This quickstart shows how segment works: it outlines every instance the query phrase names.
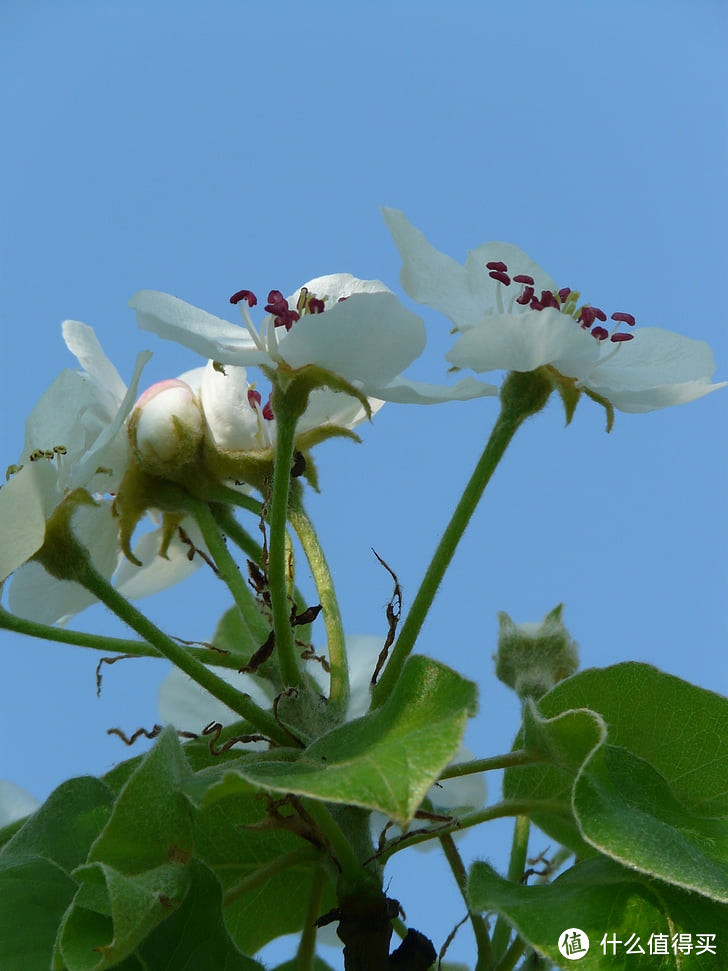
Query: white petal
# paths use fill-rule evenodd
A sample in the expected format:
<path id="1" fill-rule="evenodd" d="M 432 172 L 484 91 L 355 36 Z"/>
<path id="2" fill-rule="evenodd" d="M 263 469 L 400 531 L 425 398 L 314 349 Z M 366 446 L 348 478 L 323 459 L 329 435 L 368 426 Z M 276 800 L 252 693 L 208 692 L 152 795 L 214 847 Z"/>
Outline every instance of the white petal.
<path id="1" fill-rule="evenodd" d="M 225 726 L 240 720 L 240 716 L 217 699 L 177 668 L 173 668 L 160 687 L 158 695 L 158 707 L 159 713 L 164 722 L 172 725 L 179 730 L 200 733 L 204 727 L 214 720 Z M 242 675 L 230 669 L 217 667 L 213 670 L 219 677 L 242 692 L 249 694 L 252 700 L 262 707 L 269 708 L 270 702 L 266 694 L 254 678 L 248 675 Z"/>
<path id="2" fill-rule="evenodd" d="M 585 331 L 571 318 L 556 310 L 547 309 L 542 311 L 531 311 L 523 314 L 491 316 L 485 324 L 467 331 L 458 339 L 446 356 L 449 361 L 459 367 L 469 367 L 478 372 L 497 370 L 530 371 L 542 365 L 551 364 L 561 373 L 570 377 L 583 378 L 591 371 L 599 355 L 598 342 Z"/>
<path id="3" fill-rule="evenodd" d="M 601 342 L 600 349 L 604 358 L 608 356 L 608 360 L 599 361 L 589 378 L 590 387 L 593 381 L 610 387 L 636 390 L 666 384 L 703 380 L 710 378 L 715 370 L 715 363 L 710 346 L 702 340 L 695 340 L 664 329 L 645 327 L 634 330 L 632 340 L 618 345 L 608 341 Z"/>
<path id="4" fill-rule="evenodd" d="M 141 568 L 124 557 L 120 560 L 119 567 L 114 578 L 114 584 L 121 594 L 128 599 L 138 599 L 158 593 L 181 582 L 198 570 L 204 561 L 196 554 L 191 561 L 188 557 L 191 548 L 181 541 L 176 533 L 170 544 L 166 558 L 160 556 L 161 530 L 156 530 L 143 535 L 133 548 L 133 553 L 142 564 Z M 207 550 L 196 523 L 186 518 L 181 524 L 197 549 Z"/>
<path id="5" fill-rule="evenodd" d="M 92 328 L 78 321 L 67 320 L 62 323 L 62 331 L 66 345 L 76 358 L 92 380 L 111 393 L 117 404 L 121 401 L 126 391 L 126 387 L 117 370 L 105 354 Z"/>
<path id="6" fill-rule="evenodd" d="M 385 284 L 378 280 L 364 280 L 347 273 L 325 275 L 312 279 L 299 288 L 288 300 L 291 309 L 295 309 L 302 289 L 306 289 L 310 295 L 325 301 L 326 309 L 330 309 L 337 303 L 355 293 L 389 293 L 393 292 Z"/>
<path id="7" fill-rule="evenodd" d="M 175 341 L 210 359 L 233 364 L 271 364 L 270 356 L 258 350 L 247 330 L 215 316 L 171 295 L 157 291 L 143 290 L 135 294 L 128 303 L 135 310 L 139 326 L 144 330 L 150 331 L 163 338 Z"/>
<path id="8" fill-rule="evenodd" d="M 407 367 L 424 349 L 426 341 L 424 324 L 416 315 L 406 310 L 392 293 L 385 292 L 354 294 L 320 314 L 305 314 L 285 335 L 279 335 L 280 354 L 291 367 L 299 368 L 309 364 L 319 364 L 350 381 L 360 380 L 365 386 L 369 383 L 386 384 Z"/>
<path id="9" fill-rule="evenodd" d="M 0 780 L 0 828 L 21 819 L 35 811 L 41 804 L 34 796 L 13 783 L 5 780 Z"/>
<path id="10" fill-rule="evenodd" d="M 51 449 L 55 446 L 65 446 L 69 455 L 77 458 L 84 452 L 90 443 L 88 432 L 81 418 L 89 412 L 97 414 L 100 422 L 103 415 L 110 415 L 95 386 L 79 373 L 66 368 L 43 394 L 26 420 L 23 460 L 36 449 Z"/>
<path id="11" fill-rule="evenodd" d="M 253 450 L 262 447 L 257 437 L 258 427 L 258 418 L 248 399 L 249 385 L 245 368 L 226 364 L 223 372 L 215 369 L 211 361 L 204 370 L 200 386 L 200 398 L 209 434 L 214 444 L 220 448 L 230 450 Z"/>
<path id="12" fill-rule="evenodd" d="M 307 407 L 297 426 L 297 433 L 327 425 L 334 425 L 351 429 L 356 427 L 368 418 L 363 407 L 357 399 L 342 392 L 333 392 L 326 388 L 315 389 L 311 394 Z M 385 401 L 375 398 L 368 398 L 372 416 L 385 405 Z"/>
<path id="13" fill-rule="evenodd" d="M 0 490 L 0 582 L 34 555 L 43 544 L 45 537 L 46 520 L 52 511 L 59 496 L 56 491 L 56 472 L 49 460 L 42 459 L 36 462 L 28 463 L 5 483 Z"/>
<path id="14" fill-rule="evenodd" d="M 452 385 L 434 385 L 422 382 L 415 382 L 399 377 L 385 387 L 369 387 L 370 391 L 387 401 L 408 404 L 434 404 L 454 400 L 468 400 L 479 397 L 497 395 L 499 391 L 497 386 L 485 383 L 471 377 L 464 378 Z"/>
<path id="15" fill-rule="evenodd" d="M 363 715 L 368 711 L 371 695 L 371 678 L 374 672 L 378 658 L 384 644 L 383 638 L 375 635 L 347 635 L 345 640 L 349 669 L 350 691 L 350 701 L 347 713 L 346 720 L 350 721 Z"/>
<path id="16" fill-rule="evenodd" d="M 96 597 L 79 584 L 54 578 L 38 563 L 31 562 L 26 564 L 17 571 L 11 582 L 8 601 L 10 609 L 19 616 L 45 624 L 64 624 L 73 616 L 96 602 Z M 118 520 L 112 516 L 110 502 L 105 502 L 95 506 L 78 506 L 73 517 L 73 530 L 80 542 L 89 550 L 93 564 L 99 573 L 108 580 L 112 575 L 119 559 L 118 534 Z"/>

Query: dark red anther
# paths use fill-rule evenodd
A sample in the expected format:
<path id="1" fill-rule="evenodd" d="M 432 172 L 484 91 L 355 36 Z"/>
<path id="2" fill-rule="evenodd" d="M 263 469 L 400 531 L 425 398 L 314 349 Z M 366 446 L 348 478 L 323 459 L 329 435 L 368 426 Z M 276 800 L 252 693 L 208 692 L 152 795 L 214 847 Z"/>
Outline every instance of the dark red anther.
<path id="1" fill-rule="evenodd" d="M 238 291 L 230 297 L 230 303 L 235 305 L 241 301 L 245 300 L 250 308 L 257 304 L 257 299 L 254 293 L 249 290 L 244 289 Z"/>
<path id="2" fill-rule="evenodd" d="M 308 302 L 308 309 L 309 313 L 316 314 L 323 313 L 325 309 L 325 304 L 323 300 L 315 297 L 311 297 Z"/>
<path id="3" fill-rule="evenodd" d="M 534 290 L 532 286 L 526 286 L 523 291 L 521 295 L 516 299 L 516 303 L 524 306 L 529 304 L 534 295 Z"/>
<path id="4" fill-rule="evenodd" d="M 529 275 L 523 274 L 519 274 L 513 277 L 513 281 L 517 283 L 521 283 L 533 286 L 535 283 L 534 279 Z"/>
<path id="5" fill-rule="evenodd" d="M 258 391 L 253 389 L 249 389 L 247 393 L 247 398 L 251 408 L 255 409 L 256 405 L 260 406 L 262 400 L 261 395 Z"/>
<path id="6" fill-rule="evenodd" d="M 552 291 L 543 290 L 539 299 L 540 302 L 543 308 L 552 307 L 550 308 L 560 309 L 560 303 Z"/>
<path id="7" fill-rule="evenodd" d="M 597 327 L 593 327 L 590 333 L 596 339 L 601 341 L 607 339 L 609 335 L 608 331 L 604 328 L 600 326 L 595 326 Z"/>
<path id="8" fill-rule="evenodd" d="M 337 303 L 343 302 L 347 300 L 348 298 L 348 296 L 343 296 L 338 298 Z"/>
<path id="9" fill-rule="evenodd" d="M 607 316 L 601 309 L 596 307 L 591 307 L 595 318 L 603 322 L 607 321 Z"/>
<path id="10" fill-rule="evenodd" d="M 486 264 L 486 268 L 490 270 L 505 273 L 507 270 L 507 266 L 504 262 L 500 261 L 491 261 Z"/>
<path id="11" fill-rule="evenodd" d="M 628 341 L 632 340 L 634 337 L 634 335 L 629 333 L 622 333 L 618 332 L 611 335 L 610 340 L 616 343 Z"/>
<path id="12" fill-rule="evenodd" d="M 571 293 L 571 288 L 566 287 L 559 290 L 558 293 L 560 299 L 562 303 L 566 302 L 566 301 Z"/>
<path id="13" fill-rule="evenodd" d="M 544 309 L 543 305 L 542 305 L 538 299 L 535 296 L 531 298 L 530 305 L 530 309 L 540 311 Z"/>
<path id="14" fill-rule="evenodd" d="M 580 311 L 577 321 L 582 324 L 583 327 L 587 329 L 593 324 L 596 317 L 593 306 L 583 306 Z"/>
<path id="15" fill-rule="evenodd" d="M 507 273 L 503 271 L 499 270 L 492 270 L 488 273 L 490 277 L 502 283 L 507 286 L 510 285 L 511 280 Z M 503 263 L 498 265 L 504 265 Z"/>
<path id="16" fill-rule="evenodd" d="M 273 420 L 274 416 L 270 399 L 269 399 L 264 407 L 263 406 L 262 413 L 264 419 L 269 420 Z"/>
<path id="17" fill-rule="evenodd" d="M 274 323 L 275 327 L 284 326 L 286 330 L 289 330 L 294 322 L 300 319 L 300 315 L 295 311 L 290 310 L 287 300 L 283 296 L 281 292 L 277 290 L 271 290 L 268 295 L 268 302 L 264 308 L 267 312 L 275 315 Z"/>
<path id="18" fill-rule="evenodd" d="M 630 326 L 635 326 L 635 318 L 632 314 L 620 312 L 611 314 L 611 319 L 628 324 Z"/>

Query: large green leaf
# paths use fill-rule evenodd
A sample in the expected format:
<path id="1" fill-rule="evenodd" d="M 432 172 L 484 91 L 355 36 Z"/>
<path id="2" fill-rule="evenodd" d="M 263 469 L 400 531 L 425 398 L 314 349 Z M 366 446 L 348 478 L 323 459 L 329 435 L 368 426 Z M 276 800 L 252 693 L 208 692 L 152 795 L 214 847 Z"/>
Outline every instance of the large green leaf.
<path id="1" fill-rule="evenodd" d="M 188 858 L 193 849 L 193 810 L 182 791 L 183 783 L 192 775 L 174 729 L 166 729 L 123 785 L 107 824 L 91 847 L 88 861 L 107 864 L 122 873 L 135 874 L 172 862 Z"/>
<path id="2" fill-rule="evenodd" d="M 114 798 L 112 791 L 99 780 L 92 777 L 81 777 L 66 781 L 53 792 L 35 814 L 28 818 L 22 827 L 2 849 L 0 856 L 35 855 L 54 861 L 68 872 L 85 861 L 89 848 L 109 819 Z"/>
<path id="3" fill-rule="evenodd" d="M 596 850 L 661 879 L 722 901 L 728 900 L 728 797 L 724 780 L 728 777 L 728 700 L 642 664 L 629 663 L 602 670 L 588 670 L 558 685 L 539 702 L 540 713 L 532 705 L 525 709 L 522 745 L 547 760 L 542 764 L 508 770 L 503 787 L 508 798 L 540 798 L 572 803 L 573 821 L 536 813 L 533 818 L 543 829 L 584 856 Z"/>
<path id="4" fill-rule="evenodd" d="M 4 855 L 0 860 L 0 968 L 4 971 L 48 971 L 51 964 L 54 943 L 59 923 L 76 890 L 77 884 L 60 866 L 46 859 Z"/>
<path id="5" fill-rule="evenodd" d="M 120 873 L 108 865 L 96 863 L 78 868 L 73 875 L 81 883 L 72 905 L 65 916 L 58 937 L 56 966 L 71 971 L 98 971 L 114 967 L 133 952 L 155 926 L 163 921 L 180 905 L 189 886 L 188 868 L 181 864 L 167 864 L 131 877 Z"/>
<path id="6" fill-rule="evenodd" d="M 209 869 L 197 860 L 192 860 L 189 867 L 192 883 L 182 906 L 152 932 L 137 950 L 145 969 L 156 971 L 255 971 L 263 971 L 262 965 L 241 953 L 230 938 L 222 919 L 222 896 L 219 883 Z"/>
<path id="7" fill-rule="evenodd" d="M 476 710 L 476 686 L 442 664 L 422 656 L 409 658 L 391 698 L 380 709 L 328 732 L 291 760 L 280 754 L 254 753 L 217 769 L 199 773 L 190 790 L 194 798 L 207 804 L 237 790 L 248 791 L 255 786 L 271 792 L 288 793 L 380 811 L 404 826 L 411 820 L 429 788 L 459 749 L 467 720 Z"/>
<path id="8" fill-rule="evenodd" d="M 469 873 L 468 892 L 472 907 L 479 911 L 492 910 L 504 915 L 526 942 L 561 968 L 582 968 L 586 971 L 631 971 L 635 968 L 649 967 L 650 971 L 717 971 L 725 967 L 727 942 L 724 929 L 728 924 L 728 907 L 638 874 L 602 857 L 596 857 L 577 865 L 549 885 L 528 887 L 505 880 L 485 863 L 475 863 Z M 558 945 L 565 931 L 573 928 L 583 931 L 589 938 L 589 952 L 577 961 L 561 954 Z M 713 944 L 717 954 L 698 953 L 698 934 L 716 934 Z M 660 955 L 659 950 L 665 942 L 669 953 Z M 667 935 L 661 942 L 651 935 Z"/>

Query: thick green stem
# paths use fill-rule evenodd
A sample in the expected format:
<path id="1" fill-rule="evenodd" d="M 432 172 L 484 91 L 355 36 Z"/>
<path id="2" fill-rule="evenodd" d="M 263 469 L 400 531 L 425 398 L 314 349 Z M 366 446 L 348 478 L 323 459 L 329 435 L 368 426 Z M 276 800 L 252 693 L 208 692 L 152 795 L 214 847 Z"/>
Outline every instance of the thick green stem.
<path id="1" fill-rule="evenodd" d="M 490 938 L 486 922 L 482 915 L 471 911 L 467 890 L 467 872 L 450 833 L 440 837 L 440 843 L 467 908 L 476 942 L 478 957 L 474 971 L 491 971 L 493 963 L 493 957 Z"/>
<path id="2" fill-rule="evenodd" d="M 166 635 L 122 596 L 95 569 L 86 555 L 86 565 L 76 570 L 74 578 L 89 590 L 103 603 L 164 656 L 199 684 L 256 728 L 260 732 L 282 745 L 291 746 L 290 736 L 279 726 L 273 715 L 259 707 L 249 696 L 242 693 L 210 671 L 208 667 L 192 657 L 189 652 Z"/>
<path id="3" fill-rule="evenodd" d="M 308 904 L 305 921 L 296 955 L 296 966 L 299 971 L 313 971 L 315 956 L 317 925 L 316 921 L 321 915 L 320 908 L 326 881 L 326 873 L 323 867 L 319 867 L 315 872 L 308 900 Z"/>
<path id="4" fill-rule="evenodd" d="M 269 542 L 268 576 L 272 617 L 277 655 L 284 685 L 300 687 L 304 682 L 296 654 L 293 635 L 290 622 L 290 607 L 288 595 L 288 583 L 286 531 L 297 412 L 296 407 L 291 407 L 286 395 L 279 388 L 273 387 L 273 408 L 276 418 L 277 434 L 272 491 L 269 514 L 270 537 Z"/>
<path id="5" fill-rule="evenodd" d="M 330 702 L 338 708 L 342 713 L 346 711 L 349 700 L 349 686 L 348 667 L 342 619 L 331 573 L 324 553 L 312 523 L 304 509 L 296 490 L 291 497 L 289 512 L 290 522 L 303 548 L 313 575 L 323 612 L 331 670 L 330 679 Z"/>
<path id="6" fill-rule="evenodd" d="M 305 799 L 302 804 L 306 812 L 326 838 L 348 887 L 353 888 L 363 887 L 370 889 L 374 881 L 372 876 L 363 867 L 357 858 L 350 841 L 324 803 L 311 799 Z"/>
<path id="7" fill-rule="evenodd" d="M 515 820 L 508 874 L 508 879 L 512 882 L 520 884 L 525 870 L 530 829 L 530 819 L 524 815 L 520 815 Z M 506 953 L 511 933 L 511 925 L 500 915 L 496 923 L 493 935 L 493 949 L 496 960 L 501 961 Z"/>
<path id="8" fill-rule="evenodd" d="M 447 767 L 441 774 L 438 781 L 455 778 L 487 771 L 532 764 L 544 761 L 526 750 L 521 749 L 495 756 L 453 764 Z"/>
<path id="9" fill-rule="evenodd" d="M 542 409 L 551 391 L 550 382 L 536 371 L 526 374 L 510 373 L 501 390 L 502 408 L 485 448 L 470 478 L 436 549 L 408 613 L 383 674 L 372 695 L 372 708 L 380 707 L 392 692 L 407 658 L 414 648 L 416 640 L 450 562 L 490 479 L 517 430 L 527 417 Z"/>

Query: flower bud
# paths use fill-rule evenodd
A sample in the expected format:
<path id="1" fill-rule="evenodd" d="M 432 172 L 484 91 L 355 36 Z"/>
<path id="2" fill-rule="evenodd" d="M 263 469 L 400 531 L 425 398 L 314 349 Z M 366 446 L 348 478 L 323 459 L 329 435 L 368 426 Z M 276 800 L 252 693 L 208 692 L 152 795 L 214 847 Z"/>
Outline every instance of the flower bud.
<path id="1" fill-rule="evenodd" d="M 129 437 L 136 456 L 143 469 L 154 475 L 173 478 L 195 456 L 203 440 L 204 419 L 196 395 L 188 384 L 178 379 L 170 379 L 155 384 L 140 397 L 129 420 Z"/>
<path id="2" fill-rule="evenodd" d="M 563 604 L 559 604 L 540 623 L 534 622 L 515 624 L 505 612 L 498 613 L 500 628 L 498 638 L 498 648 L 495 656 L 497 677 L 515 691 L 522 700 L 530 697 L 537 700 L 559 682 L 575 673 L 579 664 L 577 644 L 570 636 L 561 619 Z"/>

